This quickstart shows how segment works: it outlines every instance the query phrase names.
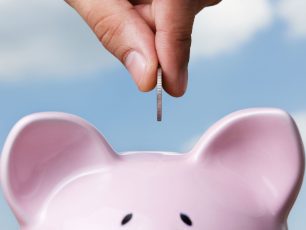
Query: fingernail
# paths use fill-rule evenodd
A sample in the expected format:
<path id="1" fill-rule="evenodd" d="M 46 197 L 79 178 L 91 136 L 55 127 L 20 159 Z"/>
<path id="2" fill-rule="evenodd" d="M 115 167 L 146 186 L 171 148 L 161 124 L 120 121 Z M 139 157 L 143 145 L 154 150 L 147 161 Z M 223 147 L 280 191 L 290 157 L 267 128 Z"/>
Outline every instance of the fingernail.
<path id="1" fill-rule="evenodd" d="M 146 67 L 146 62 L 144 57 L 139 52 L 135 51 L 131 51 L 128 55 L 125 60 L 125 65 L 128 70 L 132 76 L 135 82 L 139 85 L 140 82 L 145 73 Z"/>

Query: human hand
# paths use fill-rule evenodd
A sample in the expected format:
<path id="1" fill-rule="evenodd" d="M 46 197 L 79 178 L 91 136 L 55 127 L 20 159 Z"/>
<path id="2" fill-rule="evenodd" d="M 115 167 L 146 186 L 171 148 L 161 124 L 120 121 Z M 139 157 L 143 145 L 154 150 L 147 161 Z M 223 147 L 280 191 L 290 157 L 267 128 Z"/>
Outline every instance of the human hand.
<path id="1" fill-rule="evenodd" d="M 195 15 L 205 7 L 217 4 L 221 0 L 65 0 L 70 5 L 81 15 L 91 28 L 103 45 L 109 51 L 123 63 L 131 74 L 140 91 L 149 91 L 155 87 L 156 83 L 156 73 L 158 65 L 161 65 L 163 72 L 163 87 L 171 96 L 182 96 L 186 90 L 188 78 L 188 66 L 190 50 L 192 29 Z"/>

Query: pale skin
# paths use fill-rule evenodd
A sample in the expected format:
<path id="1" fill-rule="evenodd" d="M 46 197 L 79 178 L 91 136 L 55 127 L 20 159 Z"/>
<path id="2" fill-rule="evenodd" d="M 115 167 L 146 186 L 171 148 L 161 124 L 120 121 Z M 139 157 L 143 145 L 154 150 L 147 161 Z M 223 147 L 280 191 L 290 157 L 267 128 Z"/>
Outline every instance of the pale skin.
<path id="1" fill-rule="evenodd" d="M 128 70 L 139 89 L 144 92 L 152 90 L 156 84 L 156 76 L 158 65 L 162 66 L 163 74 L 163 88 L 171 95 L 177 97 L 182 96 L 186 91 L 188 79 L 188 65 L 190 52 L 192 28 L 196 14 L 206 7 L 217 4 L 221 0 L 66 0 L 66 2 L 76 10 L 84 19 L 96 35 L 105 48 L 121 61 Z"/>

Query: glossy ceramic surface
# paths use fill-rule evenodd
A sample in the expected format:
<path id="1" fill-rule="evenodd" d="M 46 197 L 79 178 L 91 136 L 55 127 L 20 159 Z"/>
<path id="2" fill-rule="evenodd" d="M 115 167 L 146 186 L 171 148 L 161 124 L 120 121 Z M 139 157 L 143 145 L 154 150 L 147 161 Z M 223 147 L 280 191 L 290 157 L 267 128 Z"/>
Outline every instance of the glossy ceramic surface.
<path id="1" fill-rule="evenodd" d="M 78 117 L 68 114 L 51 112 L 34 114 L 24 118 L 15 125 L 6 141 L 1 159 L 1 183 L 6 198 L 18 220 L 23 230 L 186 230 L 287 230 L 286 219 L 300 189 L 304 170 L 304 158 L 302 142 L 295 124 L 287 113 L 276 109 L 250 109 L 233 113 L 218 122 L 207 131 L 189 153 L 184 154 L 161 152 L 131 152 L 117 155 L 100 133 L 90 124 Z"/>

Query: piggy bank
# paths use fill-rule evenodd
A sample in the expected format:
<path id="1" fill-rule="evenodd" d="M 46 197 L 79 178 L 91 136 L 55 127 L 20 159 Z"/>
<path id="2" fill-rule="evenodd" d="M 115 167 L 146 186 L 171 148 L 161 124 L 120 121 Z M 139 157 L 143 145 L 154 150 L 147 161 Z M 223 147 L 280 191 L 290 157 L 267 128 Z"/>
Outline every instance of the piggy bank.
<path id="1" fill-rule="evenodd" d="M 1 184 L 6 198 L 19 223 L 21 230 L 180 230 L 287 230 L 287 217 L 296 198 L 303 179 L 304 163 L 303 147 L 299 133 L 293 120 L 287 113 L 277 109 L 245 109 L 232 114 L 219 121 L 208 130 L 190 152 L 184 154 L 165 152 L 129 152 L 117 154 L 94 127 L 77 116 L 56 112 L 38 113 L 26 117 L 17 123 L 10 133 L 5 143 L 1 160 Z"/>

